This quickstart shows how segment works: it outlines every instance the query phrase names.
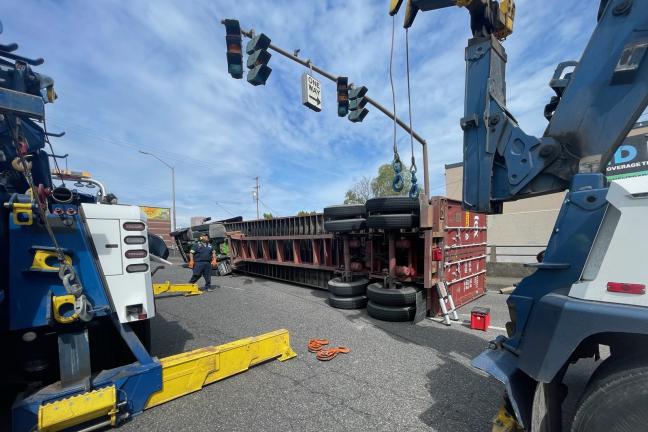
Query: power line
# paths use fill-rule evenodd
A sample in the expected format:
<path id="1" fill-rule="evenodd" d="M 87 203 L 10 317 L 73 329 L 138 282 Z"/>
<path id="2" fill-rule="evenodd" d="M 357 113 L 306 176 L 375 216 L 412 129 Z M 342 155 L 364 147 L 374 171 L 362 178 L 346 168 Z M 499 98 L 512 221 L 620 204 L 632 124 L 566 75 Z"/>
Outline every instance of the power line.
<path id="1" fill-rule="evenodd" d="M 217 205 L 232 216 L 233 217 L 235 217 L 235 214 L 230 211 L 218 202 L 215 202 L 216 206 Z"/>
<path id="2" fill-rule="evenodd" d="M 270 208 L 261 200 L 259 198 L 259 202 L 269 211 L 275 216 L 277 216 L 276 212 L 275 212 Z"/>

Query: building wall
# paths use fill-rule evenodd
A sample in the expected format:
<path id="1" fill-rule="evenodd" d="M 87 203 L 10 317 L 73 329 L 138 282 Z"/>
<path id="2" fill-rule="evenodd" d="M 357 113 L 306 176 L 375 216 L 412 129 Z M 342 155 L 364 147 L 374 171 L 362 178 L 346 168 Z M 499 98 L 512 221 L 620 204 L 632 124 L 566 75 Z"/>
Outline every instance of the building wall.
<path id="1" fill-rule="evenodd" d="M 194 226 L 201 225 L 203 224 L 206 217 L 202 216 L 194 216 L 190 218 L 190 226 Z"/>
<path id="2" fill-rule="evenodd" d="M 175 248 L 175 243 L 170 235 L 172 229 L 171 224 L 170 209 L 168 208 L 144 206 L 139 206 L 147 216 L 147 224 L 149 232 L 158 235 L 162 237 L 169 248 Z"/>
<path id="3" fill-rule="evenodd" d="M 488 215 L 488 244 L 497 246 L 497 262 L 534 262 L 536 254 L 543 249 L 547 243 L 552 230 L 565 194 L 562 192 L 516 201 L 504 203 L 502 215 Z M 446 165 L 446 195 L 451 199 L 462 200 L 463 165 L 459 164 Z M 529 256 L 504 256 L 499 254 L 516 255 L 520 254 Z M 512 246 L 526 246 L 524 247 L 510 247 Z"/>
<path id="4" fill-rule="evenodd" d="M 566 193 L 562 192 L 504 203 L 502 215 L 488 215 L 488 244 L 497 246 L 497 262 L 535 262 L 535 255 L 546 246 Z M 446 165 L 446 195 L 451 199 L 462 200 L 463 167 L 462 162 Z M 648 134 L 648 122 L 640 122 L 632 129 L 628 136 L 633 136 L 641 134 Z M 532 256 L 503 256 L 499 254 L 520 254 Z M 504 247 L 511 246 L 531 246 L 529 247 Z"/>

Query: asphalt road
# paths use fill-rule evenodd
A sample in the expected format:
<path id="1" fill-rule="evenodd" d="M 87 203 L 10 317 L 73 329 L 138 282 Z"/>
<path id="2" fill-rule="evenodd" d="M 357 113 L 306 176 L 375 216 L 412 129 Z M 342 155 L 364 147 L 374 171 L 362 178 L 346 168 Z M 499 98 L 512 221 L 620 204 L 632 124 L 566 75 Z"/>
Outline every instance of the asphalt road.
<path id="1" fill-rule="evenodd" d="M 460 310 L 466 320 L 473 305 L 491 306 L 493 328 L 487 332 L 473 331 L 464 324 L 456 323 L 449 327 L 427 320 L 419 324 L 382 322 L 368 317 L 365 311 L 347 311 L 330 308 L 326 302 L 326 292 L 242 275 L 213 278 L 214 289 L 200 296 L 168 295 L 157 299 L 157 315 L 152 322 L 152 349 L 154 355 L 161 357 L 200 347 L 222 343 L 282 328 L 290 330 L 292 346 L 299 356 L 286 362 L 272 361 L 252 368 L 247 372 L 209 386 L 200 391 L 144 412 L 120 428 L 126 431 L 248 431 L 253 430 L 312 431 L 490 431 L 490 423 L 500 404 L 503 386 L 471 367 L 470 360 L 484 349 L 490 339 L 501 333 L 506 319 L 505 296 L 490 293 Z M 320 362 L 305 349 L 309 338 L 328 338 L 333 346 L 343 345 L 352 349 L 351 353 L 340 355 L 331 362 Z M 189 269 L 159 271 L 155 281 L 185 282 L 189 277 Z M 585 381 L 576 374 L 574 382 Z"/>

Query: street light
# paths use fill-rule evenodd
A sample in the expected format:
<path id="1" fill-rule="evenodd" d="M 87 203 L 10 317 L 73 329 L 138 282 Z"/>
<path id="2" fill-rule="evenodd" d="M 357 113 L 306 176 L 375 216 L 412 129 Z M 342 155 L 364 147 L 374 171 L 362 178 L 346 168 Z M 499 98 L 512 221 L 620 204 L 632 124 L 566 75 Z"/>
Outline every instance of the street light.
<path id="1" fill-rule="evenodd" d="M 163 160 L 156 155 L 152 153 L 139 150 L 139 153 L 146 155 L 152 156 L 159 161 L 169 168 L 170 168 L 172 177 L 172 225 L 173 231 L 176 231 L 176 210 L 175 187 L 175 172 L 174 167 Z"/>

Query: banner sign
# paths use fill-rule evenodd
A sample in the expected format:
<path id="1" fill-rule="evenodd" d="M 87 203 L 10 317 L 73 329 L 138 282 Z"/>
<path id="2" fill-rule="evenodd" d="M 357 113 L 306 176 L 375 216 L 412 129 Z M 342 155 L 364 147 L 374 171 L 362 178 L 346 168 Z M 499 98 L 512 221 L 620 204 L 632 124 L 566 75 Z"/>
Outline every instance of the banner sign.
<path id="1" fill-rule="evenodd" d="M 140 206 L 140 209 L 147 215 L 147 219 L 150 220 L 166 221 L 170 221 L 170 208 L 150 207 Z"/>
<path id="2" fill-rule="evenodd" d="M 619 179 L 621 178 L 639 176 L 648 174 L 648 137 L 642 134 L 626 138 L 623 144 L 616 151 L 606 169 L 606 175 L 609 180 Z"/>

